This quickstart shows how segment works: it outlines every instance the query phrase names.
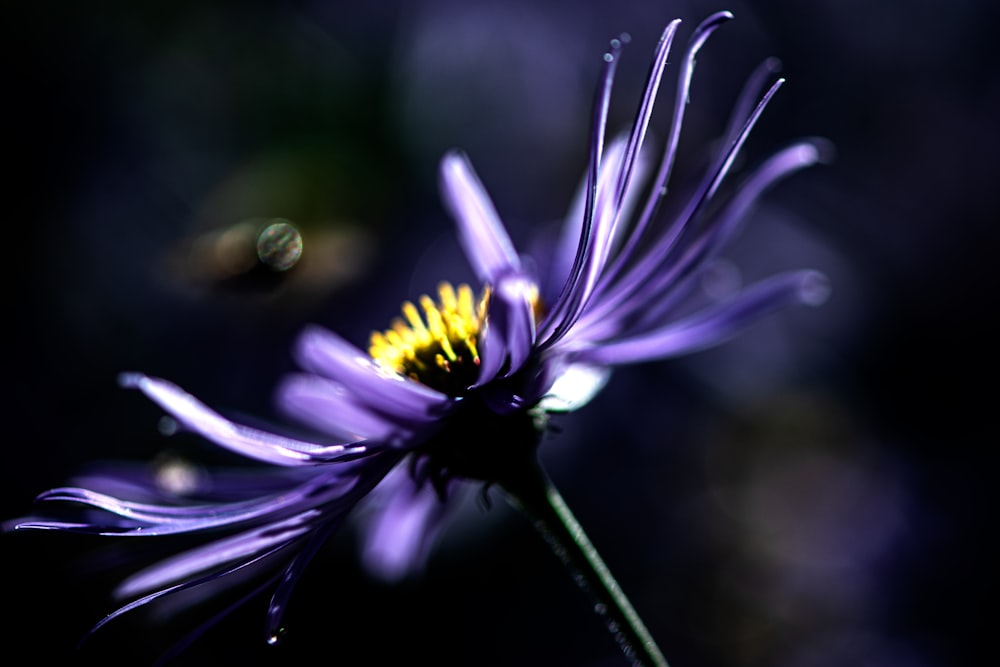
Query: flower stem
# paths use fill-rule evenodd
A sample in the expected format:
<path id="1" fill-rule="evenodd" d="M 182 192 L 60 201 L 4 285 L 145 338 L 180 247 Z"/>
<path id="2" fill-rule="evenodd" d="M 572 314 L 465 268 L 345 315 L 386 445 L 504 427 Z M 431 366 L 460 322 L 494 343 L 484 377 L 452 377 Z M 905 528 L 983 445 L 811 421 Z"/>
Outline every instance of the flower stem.
<path id="1" fill-rule="evenodd" d="M 536 459 L 532 459 L 531 465 L 499 483 L 515 506 L 526 514 L 580 587 L 593 598 L 595 612 L 601 617 L 633 667 L 669 667 L 666 660 L 630 602 L 552 482 Z"/>

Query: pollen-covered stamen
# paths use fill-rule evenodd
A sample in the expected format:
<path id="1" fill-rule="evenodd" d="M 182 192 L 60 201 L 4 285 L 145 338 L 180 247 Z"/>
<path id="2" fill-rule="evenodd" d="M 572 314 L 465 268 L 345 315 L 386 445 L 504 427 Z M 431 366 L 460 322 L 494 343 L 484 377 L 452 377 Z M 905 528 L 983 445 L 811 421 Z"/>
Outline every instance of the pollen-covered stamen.
<path id="1" fill-rule="evenodd" d="M 402 307 L 403 318 L 396 318 L 386 332 L 375 332 L 371 335 L 369 352 L 374 360 L 383 367 L 412 378 L 428 386 L 453 396 L 462 394 L 477 380 L 479 364 L 478 340 L 489 296 L 489 287 L 477 302 L 470 287 L 464 284 L 455 289 L 450 283 L 442 282 L 438 287 L 438 303 L 425 294 L 419 300 L 419 308 L 411 302 L 405 302 Z"/>

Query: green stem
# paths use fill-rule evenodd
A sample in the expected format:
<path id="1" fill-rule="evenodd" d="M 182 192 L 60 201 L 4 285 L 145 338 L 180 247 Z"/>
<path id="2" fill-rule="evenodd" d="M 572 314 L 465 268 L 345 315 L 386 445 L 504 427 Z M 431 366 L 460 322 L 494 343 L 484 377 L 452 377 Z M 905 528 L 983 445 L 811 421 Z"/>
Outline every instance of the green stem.
<path id="1" fill-rule="evenodd" d="M 536 459 L 532 459 L 531 465 L 499 483 L 514 504 L 527 515 L 581 588 L 593 598 L 595 611 L 603 620 L 633 667 L 669 667 L 666 660 L 632 605 L 563 499 Z"/>

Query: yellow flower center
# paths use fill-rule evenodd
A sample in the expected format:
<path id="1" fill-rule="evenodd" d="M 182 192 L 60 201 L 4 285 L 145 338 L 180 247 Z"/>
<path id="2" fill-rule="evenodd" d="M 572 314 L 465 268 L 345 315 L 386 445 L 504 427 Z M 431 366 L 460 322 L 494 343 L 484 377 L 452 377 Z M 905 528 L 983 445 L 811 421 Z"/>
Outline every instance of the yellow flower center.
<path id="1" fill-rule="evenodd" d="M 439 302 L 435 303 L 428 295 L 420 296 L 419 304 L 424 316 L 412 302 L 404 302 L 402 308 L 403 318 L 396 318 L 387 331 L 371 333 L 369 354 L 382 367 L 407 376 L 428 386 L 453 396 L 463 394 L 477 379 L 480 360 L 477 344 L 489 297 L 489 287 L 477 303 L 469 286 L 465 284 L 459 285 L 457 292 L 450 283 L 443 282 L 438 285 Z"/>

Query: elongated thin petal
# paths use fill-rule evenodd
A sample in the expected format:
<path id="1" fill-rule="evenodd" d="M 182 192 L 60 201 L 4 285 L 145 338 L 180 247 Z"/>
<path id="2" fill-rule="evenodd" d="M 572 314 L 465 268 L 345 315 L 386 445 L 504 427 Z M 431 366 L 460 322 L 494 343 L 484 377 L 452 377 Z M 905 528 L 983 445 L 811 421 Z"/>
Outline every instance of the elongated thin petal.
<path id="1" fill-rule="evenodd" d="M 642 190 L 638 187 L 627 188 L 619 205 L 612 205 L 616 196 L 617 181 L 622 173 L 627 136 L 618 136 L 610 145 L 604 156 L 600 170 L 599 185 L 595 210 L 601 218 L 594 226 L 593 235 L 595 250 L 591 272 L 599 284 L 603 281 L 604 271 L 610 257 L 617 257 L 622 245 L 632 243 L 632 232 L 623 221 L 627 221 L 640 201 Z M 556 249 L 552 254 L 545 294 L 551 297 L 568 277 L 580 238 L 580 229 L 584 213 L 586 189 L 582 182 L 580 188 L 564 221 Z M 647 177 L 651 164 L 648 145 L 635 162 L 633 179 L 642 182 Z M 592 292 L 589 298 L 593 299 L 597 292 Z"/>
<path id="2" fill-rule="evenodd" d="M 539 337 L 541 341 L 540 349 L 544 349 L 560 340 L 574 324 L 581 308 L 583 294 L 579 286 L 583 277 L 589 254 L 592 250 L 593 228 L 595 219 L 601 166 L 603 157 L 606 128 L 614 77 L 622 46 L 620 40 L 613 40 L 609 51 L 605 54 L 600 81 L 595 95 L 583 210 L 580 226 L 580 236 L 570 270 L 555 302 L 550 305 L 550 311 L 540 326 Z"/>
<path id="3" fill-rule="evenodd" d="M 344 444 L 324 445 L 294 439 L 259 430 L 227 420 L 175 385 L 162 379 L 148 377 L 134 372 L 121 375 L 120 381 L 123 386 L 139 389 L 168 412 L 183 425 L 219 445 L 247 457 L 281 466 L 312 465 L 356 457 L 367 450 L 365 444 Z"/>
<path id="4" fill-rule="evenodd" d="M 670 310 L 682 301 L 694 284 L 698 271 L 719 254 L 729 239 L 733 237 L 753 204 L 765 191 L 784 178 L 804 168 L 828 159 L 832 150 L 825 140 L 810 139 L 795 143 L 772 156 L 751 175 L 726 204 L 698 234 L 674 252 L 673 239 L 661 239 L 656 247 L 635 265 L 627 278 L 603 295 L 600 302 L 582 317 L 574 334 L 574 345 L 585 346 L 581 341 L 596 342 L 619 334 L 624 321 L 628 320 L 633 330 L 645 330 L 651 322 L 659 321 L 668 316 Z"/>
<path id="5" fill-rule="evenodd" d="M 236 561 L 243 561 L 281 544 L 285 544 L 306 533 L 312 528 L 312 522 L 322 514 L 317 510 L 310 510 L 280 522 L 272 523 L 222 539 L 216 540 L 166 559 L 136 573 L 121 582 L 114 592 L 116 597 L 123 598 L 145 593 L 151 590 L 170 585 L 208 570 Z"/>
<path id="6" fill-rule="evenodd" d="M 459 237 L 468 258 L 478 278 L 491 285 L 501 276 L 520 269 L 520 261 L 507 232 L 490 198 L 466 156 L 458 152 L 450 152 L 441 162 L 440 179 L 443 201 L 458 225 Z"/>
<path id="7" fill-rule="evenodd" d="M 620 318 L 629 317 L 661 299 L 666 288 L 674 289 L 683 282 L 680 278 L 684 272 L 700 265 L 705 254 L 701 249 L 695 250 L 677 241 L 703 211 L 729 171 L 732 164 L 766 106 L 784 81 L 779 80 L 772 85 L 759 102 L 734 141 L 715 166 L 708 171 L 676 222 L 665 231 L 638 260 L 624 272 L 613 289 L 607 289 L 585 315 L 581 330 L 600 322 L 614 312 Z M 700 244 L 705 246 L 705 233 L 702 232 Z"/>
<path id="8" fill-rule="evenodd" d="M 594 209 L 594 223 L 591 249 L 583 272 L 581 308 L 585 306 L 617 239 L 629 212 L 625 205 L 626 199 L 635 202 L 639 189 L 631 187 L 634 181 L 642 182 L 645 169 L 635 169 L 641 164 L 642 148 L 671 46 L 681 20 L 675 20 L 664 29 L 651 64 L 643 94 L 631 130 L 627 136 L 615 140 L 599 166 L 598 189 Z M 579 223 L 572 217 L 567 227 L 575 232 L 580 227 Z M 582 200 L 578 211 L 573 211 L 570 216 L 581 216 L 585 213 Z M 576 232 L 578 243 L 580 232 Z"/>
<path id="9" fill-rule="evenodd" d="M 187 521 L 192 517 L 219 511 L 219 505 L 161 505 L 130 501 L 94 491 L 87 488 L 73 487 L 58 487 L 45 492 L 39 495 L 35 502 L 73 502 L 91 506 L 110 513 L 126 517 L 138 523 L 168 523 L 176 521 Z M 233 504 L 228 507 L 235 511 L 239 508 L 260 505 L 257 501 L 246 504 Z"/>
<path id="10" fill-rule="evenodd" d="M 447 396 L 413 380 L 381 367 L 372 360 L 370 356 L 331 331 L 314 325 L 306 328 L 297 340 L 295 351 L 297 361 L 303 368 L 340 383 L 349 388 L 360 402 L 385 414 L 402 418 L 410 422 L 431 421 L 440 416 L 450 402 Z"/>
<path id="11" fill-rule="evenodd" d="M 825 299 L 828 289 L 826 277 L 814 271 L 800 271 L 776 276 L 748 288 L 729 301 L 707 309 L 689 318 L 639 336 L 624 339 L 579 352 L 576 356 L 579 360 L 600 364 L 617 365 L 663 359 L 693 352 L 714 346 L 731 337 L 760 317 L 791 305 L 817 305 Z"/>
<path id="12" fill-rule="evenodd" d="M 676 158 L 680 135 L 689 101 L 690 91 L 697 55 L 708 39 L 720 26 L 732 18 L 732 14 L 723 10 L 712 15 L 697 26 L 692 35 L 681 63 L 674 100 L 673 116 L 658 170 L 642 211 L 630 233 L 629 238 L 620 253 L 602 277 L 596 289 L 599 297 L 617 280 L 637 250 L 656 214 L 660 201 L 666 194 Z M 683 229 L 683 224 L 675 224 L 666 232 L 675 236 Z"/>
<path id="13" fill-rule="evenodd" d="M 173 594 L 212 582 L 243 569 L 249 568 L 269 558 L 288 546 L 288 543 L 283 543 L 250 559 L 232 565 L 220 571 L 216 571 L 202 577 L 184 582 L 149 594 L 122 606 L 106 616 L 87 632 L 87 636 L 92 635 L 109 622 L 128 612 L 152 602 L 167 595 Z"/>
<path id="14" fill-rule="evenodd" d="M 269 603 L 265 628 L 267 640 L 280 636 L 281 630 L 281 625 L 292 591 L 305 569 L 327 540 L 332 532 L 340 526 L 343 520 L 343 515 L 339 515 L 319 528 L 314 528 L 305 544 L 286 567 Z"/>
<path id="15" fill-rule="evenodd" d="M 629 138 L 622 168 L 617 175 L 617 182 L 614 201 L 612 205 L 615 210 L 619 210 L 632 181 L 634 165 L 640 154 L 659 89 L 660 82 L 665 68 L 675 34 L 680 23 L 679 19 L 672 22 L 664 29 L 651 63 L 646 83 Z"/>
<path id="16" fill-rule="evenodd" d="M 794 172 L 828 159 L 828 153 L 832 150 L 825 141 L 812 139 L 797 143 L 779 152 L 766 161 L 740 188 L 681 257 L 660 275 L 655 276 L 644 289 L 649 295 L 656 295 L 646 301 L 640 315 L 635 321 L 635 326 L 639 328 L 650 322 L 656 322 L 683 300 L 689 289 L 693 287 L 700 269 L 719 256 L 729 240 L 736 236 L 751 207 L 764 191 Z"/>
<path id="17" fill-rule="evenodd" d="M 88 490 L 66 487 L 40 497 L 45 502 L 70 502 L 104 511 L 112 517 L 107 521 L 91 520 L 87 523 L 27 519 L 16 524 L 16 529 L 53 529 L 129 537 L 148 537 L 197 532 L 211 529 L 226 528 L 263 519 L 270 519 L 298 511 L 301 507 L 316 506 L 337 501 L 347 496 L 356 484 L 357 475 L 341 476 L 331 469 L 302 484 L 272 495 L 265 495 L 246 501 L 205 505 L 155 506 L 127 501 Z M 396 457 L 385 457 L 385 461 L 398 461 Z"/>
<path id="18" fill-rule="evenodd" d="M 585 179 L 580 185 L 564 221 L 557 246 L 550 260 L 549 284 L 546 289 L 547 293 L 553 294 L 569 277 L 581 238 L 581 229 L 585 213 L 587 191 Z M 614 139 L 606 151 L 600 169 L 597 202 L 612 202 L 614 193 L 609 190 L 616 184 L 612 177 L 620 172 L 626 145 L 626 137 L 620 136 Z"/>

